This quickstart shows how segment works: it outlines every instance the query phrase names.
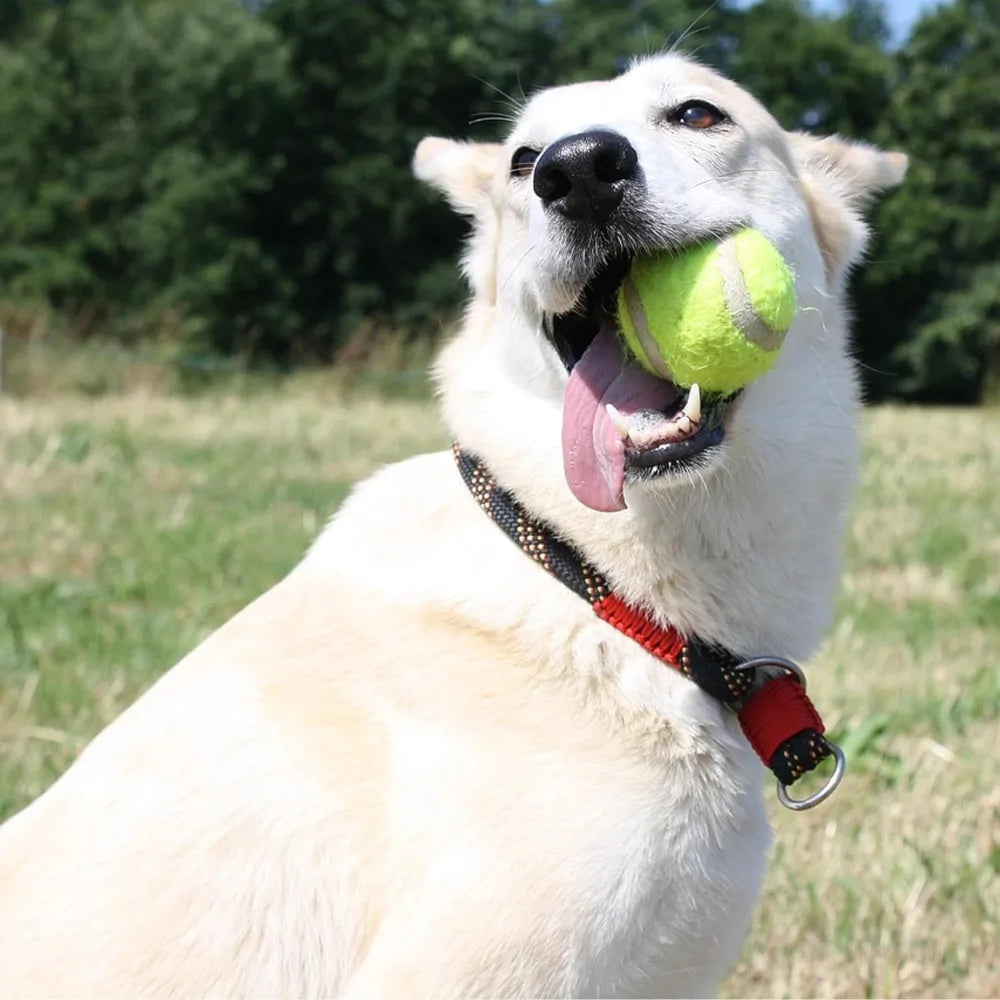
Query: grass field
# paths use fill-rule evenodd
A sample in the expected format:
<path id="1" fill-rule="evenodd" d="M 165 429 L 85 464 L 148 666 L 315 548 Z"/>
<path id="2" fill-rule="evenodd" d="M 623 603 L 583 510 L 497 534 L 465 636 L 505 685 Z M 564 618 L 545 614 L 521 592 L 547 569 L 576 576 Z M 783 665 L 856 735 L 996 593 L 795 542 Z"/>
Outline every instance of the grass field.
<path id="1" fill-rule="evenodd" d="M 854 516 L 838 620 L 811 674 L 811 691 L 850 757 L 850 777 L 832 803 L 803 816 L 772 808 L 777 843 L 765 893 L 742 961 L 725 986 L 732 996 L 1000 996 L 1000 499 L 1000 418 L 993 412 L 884 408 L 868 413 L 866 474 Z M 353 481 L 381 462 L 445 443 L 429 402 L 341 393 L 314 377 L 244 395 L 57 397 L 0 401 L 0 818 L 42 791 L 91 737 L 188 648 L 292 566 Z"/>

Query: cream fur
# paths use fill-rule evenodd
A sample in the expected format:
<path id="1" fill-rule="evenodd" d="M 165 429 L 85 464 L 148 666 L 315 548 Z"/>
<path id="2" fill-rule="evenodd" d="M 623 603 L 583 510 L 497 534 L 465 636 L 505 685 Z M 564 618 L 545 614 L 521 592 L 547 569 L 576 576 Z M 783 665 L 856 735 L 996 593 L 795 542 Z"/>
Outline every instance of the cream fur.
<path id="1" fill-rule="evenodd" d="M 727 711 L 593 616 L 588 607 L 521 554 L 475 506 L 445 453 L 388 467 L 358 487 L 297 569 L 194 651 L 106 730 L 47 793 L 0 829 L 0 994 L 15 996 L 689 996 L 710 994 L 738 953 L 764 870 L 768 839 L 759 767 Z M 839 159 L 804 136 L 789 140 L 762 108 L 734 84 L 674 55 L 643 62 L 615 81 L 558 88 L 533 99 L 504 147 L 424 140 L 415 169 L 475 222 L 464 265 L 474 293 L 462 331 L 442 355 L 438 372 L 447 424 L 527 505 L 577 544 L 627 596 L 681 627 L 749 654 L 811 655 L 830 619 L 845 509 L 857 468 L 856 387 L 847 352 L 840 284 L 865 235 L 853 205 L 863 193 L 892 181 L 888 155 L 860 146 Z M 803 309 L 774 370 L 749 387 L 736 410 L 721 459 L 702 475 L 627 487 L 628 510 L 606 515 L 580 506 L 564 483 L 559 446 L 560 402 L 566 374 L 541 332 L 542 313 L 571 303 L 587 275 L 524 182 L 506 176 L 511 151 L 598 124 L 623 132 L 638 150 L 665 239 L 683 239 L 694 225 L 723 227 L 737 218 L 766 232 L 795 264 Z M 657 109 L 688 96 L 723 104 L 738 125 L 723 141 L 664 132 Z"/>

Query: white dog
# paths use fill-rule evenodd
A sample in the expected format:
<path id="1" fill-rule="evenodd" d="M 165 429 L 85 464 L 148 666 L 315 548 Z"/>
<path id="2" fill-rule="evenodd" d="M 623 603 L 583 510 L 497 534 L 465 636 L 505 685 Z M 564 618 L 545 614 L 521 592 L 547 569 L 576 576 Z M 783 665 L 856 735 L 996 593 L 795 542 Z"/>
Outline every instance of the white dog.
<path id="1" fill-rule="evenodd" d="M 762 879 L 769 839 L 761 788 L 763 772 L 729 708 L 617 630 L 505 536 L 470 494 L 449 452 L 395 464 L 360 486 L 291 575 L 226 624 L 103 732 L 49 791 L 0 830 L 0 993 L 16 996 L 691 996 L 711 993 L 738 953 Z M 521 532 L 550 532 L 600 573 L 621 602 L 738 656 L 809 657 L 831 617 L 845 510 L 858 465 L 856 384 L 845 334 L 844 277 L 866 242 L 858 209 L 870 194 L 901 180 L 906 158 L 838 140 L 786 134 L 742 88 L 673 54 L 640 62 L 616 80 L 551 89 L 531 100 L 503 146 L 424 139 L 414 169 L 474 222 L 464 266 L 473 294 L 463 327 L 439 361 L 443 409 L 483 505 L 490 475 L 522 516 Z M 794 266 L 800 310 L 773 368 L 734 400 L 695 400 L 626 366 L 602 303 L 635 253 L 696 243 L 749 225 L 763 231 Z"/>

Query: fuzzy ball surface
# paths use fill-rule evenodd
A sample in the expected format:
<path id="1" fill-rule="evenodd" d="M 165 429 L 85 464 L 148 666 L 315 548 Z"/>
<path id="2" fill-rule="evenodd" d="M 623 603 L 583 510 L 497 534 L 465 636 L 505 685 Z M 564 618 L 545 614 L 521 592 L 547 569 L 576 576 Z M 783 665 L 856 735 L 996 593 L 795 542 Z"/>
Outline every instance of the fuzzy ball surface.
<path id="1" fill-rule="evenodd" d="M 773 243 L 757 230 L 745 229 L 720 241 L 694 246 L 678 253 L 636 259 L 618 292 L 618 318 L 626 345 L 647 371 L 686 387 L 696 382 L 704 391 L 731 394 L 771 368 L 797 310 L 794 274 Z"/>

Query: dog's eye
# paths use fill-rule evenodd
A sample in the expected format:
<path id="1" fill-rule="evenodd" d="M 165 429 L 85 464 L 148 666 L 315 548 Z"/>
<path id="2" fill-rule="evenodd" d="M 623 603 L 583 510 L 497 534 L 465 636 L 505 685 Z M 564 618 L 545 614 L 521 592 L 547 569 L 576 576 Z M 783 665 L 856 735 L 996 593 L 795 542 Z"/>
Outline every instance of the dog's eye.
<path id="1" fill-rule="evenodd" d="M 708 129 L 720 124 L 727 120 L 726 115 L 716 107 L 704 101 L 689 101 L 672 110 L 667 117 L 670 122 L 694 129 Z"/>
<path id="2" fill-rule="evenodd" d="M 519 147 L 512 156 L 510 172 L 512 176 L 525 177 L 531 174 L 535 162 L 539 156 L 539 152 L 529 147 Z"/>

